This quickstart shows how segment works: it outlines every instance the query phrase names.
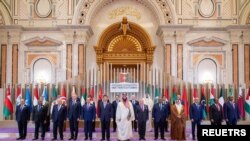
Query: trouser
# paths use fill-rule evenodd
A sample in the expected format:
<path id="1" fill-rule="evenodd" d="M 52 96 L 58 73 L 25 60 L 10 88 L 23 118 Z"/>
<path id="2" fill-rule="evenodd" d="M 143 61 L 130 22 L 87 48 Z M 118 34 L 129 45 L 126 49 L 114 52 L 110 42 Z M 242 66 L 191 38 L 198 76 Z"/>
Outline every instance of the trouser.
<path id="1" fill-rule="evenodd" d="M 228 124 L 226 125 L 237 125 L 237 119 L 232 119 L 234 120 L 228 121 Z"/>
<path id="2" fill-rule="evenodd" d="M 39 134 L 39 129 L 41 125 L 41 137 L 44 138 L 45 136 L 45 126 L 44 121 L 37 121 L 39 122 L 35 122 L 35 138 L 38 138 Z"/>
<path id="3" fill-rule="evenodd" d="M 198 121 L 196 120 L 195 122 L 195 119 L 192 123 L 192 138 L 195 139 L 195 126 L 199 126 L 200 125 L 200 121 Z M 198 134 L 198 129 L 197 131 L 197 136 Z"/>
<path id="4" fill-rule="evenodd" d="M 144 139 L 145 138 L 146 126 L 146 121 L 138 121 L 138 127 L 139 137 L 140 139 Z"/>
<path id="5" fill-rule="evenodd" d="M 57 139 L 57 131 L 59 127 L 59 134 L 61 139 L 63 139 L 63 128 L 64 122 L 61 122 L 57 121 L 53 123 L 53 135 L 54 139 Z"/>
<path id="6" fill-rule="evenodd" d="M 168 120 L 167 120 L 163 122 L 166 122 L 164 123 L 165 127 L 165 131 L 168 132 L 168 123 L 169 125 Z"/>
<path id="7" fill-rule="evenodd" d="M 22 138 L 26 138 L 27 132 L 27 121 L 23 122 L 22 121 L 18 122 L 18 123 L 19 137 Z"/>
<path id="8" fill-rule="evenodd" d="M 87 137 L 92 138 L 92 134 L 93 126 L 92 128 L 93 122 L 91 121 L 84 121 L 84 126 L 85 138 L 87 139 L 89 138 Z"/>
<path id="9" fill-rule="evenodd" d="M 75 138 L 76 139 L 78 135 L 78 124 L 79 122 L 75 119 L 70 119 L 70 126 L 71 138 Z"/>
<path id="10" fill-rule="evenodd" d="M 113 121 L 113 129 L 115 132 L 117 127 L 116 122 L 116 118 L 114 116 Z"/>
<path id="11" fill-rule="evenodd" d="M 135 130 L 133 131 L 137 131 L 137 122 L 138 121 L 134 120 L 132 122 L 132 128 Z"/>
<path id="12" fill-rule="evenodd" d="M 49 114 L 46 118 L 45 129 L 45 131 L 50 131 L 50 116 Z"/>
<path id="13" fill-rule="evenodd" d="M 95 121 L 96 120 L 92 121 L 92 132 L 95 132 Z"/>
<path id="14" fill-rule="evenodd" d="M 154 128 L 155 132 L 154 135 L 155 133 L 155 138 L 158 138 L 158 131 L 160 127 L 160 130 L 161 138 L 164 138 L 164 121 L 162 118 L 161 120 L 157 122 L 158 121 L 154 121 L 154 125 L 155 127 Z"/>
<path id="15" fill-rule="evenodd" d="M 102 139 L 106 140 L 105 139 L 105 132 L 106 134 L 106 139 L 109 140 L 110 138 L 110 120 L 103 120 L 102 122 L 101 120 L 101 125 L 102 135 Z"/>

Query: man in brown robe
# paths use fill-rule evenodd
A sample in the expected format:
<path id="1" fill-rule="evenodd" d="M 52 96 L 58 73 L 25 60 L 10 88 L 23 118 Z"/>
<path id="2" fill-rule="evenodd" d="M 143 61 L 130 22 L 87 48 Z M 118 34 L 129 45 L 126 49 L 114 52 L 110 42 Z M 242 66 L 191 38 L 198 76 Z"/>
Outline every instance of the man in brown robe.
<path id="1" fill-rule="evenodd" d="M 181 102 L 180 95 L 177 95 L 177 100 L 176 100 L 174 105 L 171 106 L 171 112 L 170 116 L 171 122 L 171 139 L 174 140 L 186 140 L 186 135 L 185 131 L 186 125 L 186 120 L 185 115 L 184 108 Z"/>

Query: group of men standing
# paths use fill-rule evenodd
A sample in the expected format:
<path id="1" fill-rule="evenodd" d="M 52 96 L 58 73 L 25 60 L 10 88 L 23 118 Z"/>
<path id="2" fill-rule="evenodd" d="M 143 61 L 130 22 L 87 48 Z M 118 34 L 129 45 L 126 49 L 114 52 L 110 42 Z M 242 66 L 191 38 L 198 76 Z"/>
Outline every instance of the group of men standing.
<path id="1" fill-rule="evenodd" d="M 98 106 L 96 107 L 90 97 L 86 99 L 86 103 L 81 106 L 80 99 L 76 94 L 72 94 L 67 103 L 62 101 L 59 97 L 56 102 L 52 107 L 51 116 L 53 124 L 53 140 L 57 140 L 57 135 L 59 130 L 60 139 L 63 140 L 63 134 L 64 122 L 68 119 L 70 127 L 70 136 L 69 140 L 77 140 L 79 120 L 82 118 L 84 121 L 84 126 L 85 140 L 92 140 L 93 136 L 92 136 L 96 114 L 100 120 L 101 124 L 102 137 L 101 140 L 110 140 L 110 129 L 111 119 L 113 119 L 113 131 L 117 133 L 118 140 L 128 140 L 132 138 L 132 131 L 138 131 L 139 136 L 139 140 L 145 140 L 146 129 L 151 132 L 152 127 L 151 122 L 153 118 L 154 125 L 154 138 L 156 141 L 160 130 L 160 138 L 165 141 L 164 133 L 168 131 L 168 118 L 171 122 L 171 139 L 176 140 L 185 140 L 186 136 L 185 132 L 186 126 L 186 117 L 183 104 L 179 95 L 172 105 L 164 99 L 158 98 L 158 102 L 154 104 L 148 95 L 138 101 L 136 100 L 135 95 L 132 95 L 131 100 L 128 101 L 127 94 L 122 94 L 122 98 L 118 95 L 116 95 L 115 100 L 111 103 L 108 99 L 107 95 L 103 96 L 102 100 L 98 101 Z M 240 117 L 238 107 L 233 101 L 233 97 L 229 97 L 229 100 L 223 106 L 219 104 L 218 99 L 215 99 L 214 104 L 210 105 L 209 111 L 210 119 L 212 125 L 221 125 L 224 119 L 228 125 L 236 125 Z M 33 140 L 37 140 L 39 136 L 39 130 L 41 127 L 41 139 L 44 140 L 45 134 L 45 124 L 47 124 L 46 115 L 48 111 L 48 106 L 42 104 L 44 99 L 40 98 L 37 105 L 33 107 L 32 114 L 32 120 L 35 125 L 35 131 Z M 16 119 L 18 124 L 19 134 L 19 138 L 16 140 L 22 140 L 26 138 L 27 132 L 27 124 L 30 119 L 30 114 L 29 107 L 25 105 L 24 99 L 21 99 L 21 104 L 16 107 Z M 202 111 L 204 105 L 200 104 L 199 98 L 195 98 L 194 103 L 190 105 L 190 110 L 189 114 L 192 124 L 192 136 L 195 141 L 195 126 L 200 124 L 203 120 Z"/>

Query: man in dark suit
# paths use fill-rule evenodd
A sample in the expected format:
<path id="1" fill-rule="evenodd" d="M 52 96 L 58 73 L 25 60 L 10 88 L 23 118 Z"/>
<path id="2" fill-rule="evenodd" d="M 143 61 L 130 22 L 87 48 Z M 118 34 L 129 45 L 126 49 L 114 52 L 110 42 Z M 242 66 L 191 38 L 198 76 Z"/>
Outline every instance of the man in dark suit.
<path id="1" fill-rule="evenodd" d="M 203 108 L 201 104 L 200 106 L 199 99 L 197 96 L 195 99 L 194 97 L 194 103 L 190 105 L 189 115 L 192 123 L 192 137 L 194 141 L 195 139 L 195 126 L 201 125 L 200 124 L 203 118 L 202 115 L 202 110 Z M 198 133 L 198 130 L 197 131 Z"/>
<path id="2" fill-rule="evenodd" d="M 105 95 L 104 94 L 103 99 L 100 103 L 98 109 L 99 107 L 98 117 L 99 117 L 101 122 L 102 138 L 101 140 L 105 140 L 105 131 L 106 133 L 106 139 L 109 141 L 110 139 L 110 122 L 112 115 L 112 106 L 108 101 L 108 97 L 109 96 Z"/>
<path id="3" fill-rule="evenodd" d="M 134 114 L 135 116 L 135 111 L 136 107 L 140 104 L 139 103 L 136 99 L 135 95 L 132 95 L 131 98 L 131 100 L 130 100 L 134 110 Z M 132 121 L 132 127 L 136 133 L 137 131 L 137 123 L 136 119 Z"/>
<path id="4" fill-rule="evenodd" d="M 209 114 L 211 123 L 211 125 L 220 125 L 222 124 L 223 116 L 223 111 L 222 107 L 219 103 L 217 98 L 215 98 L 215 102 L 214 104 L 210 106 L 209 110 Z"/>
<path id="5" fill-rule="evenodd" d="M 71 105 L 68 105 L 68 117 L 70 126 L 71 138 L 70 136 L 69 140 L 75 139 L 73 140 L 77 140 L 78 132 L 78 126 L 81 113 L 81 106 L 79 101 L 77 101 L 77 96 L 78 95 L 74 94 L 73 93 L 71 102 L 68 103 Z"/>
<path id="6" fill-rule="evenodd" d="M 112 112 L 113 124 L 113 132 L 115 132 L 117 127 L 116 122 L 116 112 L 117 106 L 120 101 L 119 99 L 120 99 L 119 95 L 117 95 L 116 94 L 115 99 L 112 103 L 112 110 L 113 114 Z"/>
<path id="7" fill-rule="evenodd" d="M 165 131 L 168 132 L 168 126 L 169 122 L 168 124 L 168 118 L 170 114 L 170 104 L 166 99 L 165 101 L 163 97 L 163 103 L 166 108 L 168 113 L 167 114 L 166 120 L 164 126 L 165 124 Z"/>
<path id="8" fill-rule="evenodd" d="M 158 103 L 154 104 L 152 112 L 152 116 L 154 119 L 154 127 L 155 131 L 154 129 L 155 133 L 154 131 L 155 136 L 155 140 L 159 139 L 158 138 L 158 131 L 160 127 L 161 139 L 164 140 L 165 140 L 164 135 L 164 124 L 166 120 L 167 115 L 168 116 L 167 114 L 168 112 L 165 106 L 163 105 L 162 100 L 160 97 L 158 100 Z"/>
<path id="9" fill-rule="evenodd" d="M 144 99 L 140 99 L 139 104 L 139 106 L 138 104 L 135 110 L 136 112 L 135 117 L 138 122 L 138 128 L 139 136 L 139 140 L 146 140 L 145 137 L 146 127 L 146 123 L 149 118 L 149 113 L 148 115 L 149 111 L 148 106 L 144 104 Z"/>
<path id="10" fill-rule="evenodd" d="M 60 139 L 63 140 L 63 126 L 64 122 L 66 119 L 67 115 L 67 111 L 66 107 L 62 104 L 62 100 L 60 98 L 57 100 L 57 104 L 54 105 L 52 110 L 52 114 L 53 128 L 53 139 L 51 140 L 57 140 L 57 133 L 59 127 L 59 131 Z"/>
<path id="11" fill-rule="evenodd" d="M 237 121 L 240 119 L 240 115 L 239 108 L 234 102 L 233 96 L 229 96 L 229 101 L 226 101 L 228 102 L 224 103 L 223 109 L 224 107 L 224 117 L 226 121 L 227 125 L 237 125 Z"/>
<path id="12" fill-rule="evenodd" d="M 33 109 L 32 120 L 35 124 L 35 135 L 33 140 L 37 140 L 39 135 L 39 129 L 41 126 L 41 136 L 42 140 L 44 140 L 45 134 L 45 130 L 46 118 L 48 110 L 48 108 L 49 107 L 43 106 L 42 102 L 43 104 L 43 98 L 41 97 L 38 101 L 38 105 L 36 105 Z"/>
<path id="13" fill-rule="evenodd" d="M 92 122 L 95 121 L 96 115 L 96 110 L 95 105 L 91 104 L 90 102 L 90 98 L 87 98 L 85 105 L 83 106 L 82 115 L 84 122 L 85 139 L 86 140 L 88 140 L 89 137 L 91 141 L 92 139 L 92 127 L 93 129 L 92 124 L 93 126 Z"/>
<path id="14" fill-rule="evenodd" d="M 15 112 L 16 119 L 18 126 L 19 134 L 19 138 L 16 139 L 19 140 L 24 140 L 26 139 L 27 131 L 27 125 L 28 121 L 30 118 L 29 106 L 28 108 L 25 104 L 25 100 L 23 99 L 21 99 L 20 104 L 21 105 L 16 106 L 16 114 Z"/>

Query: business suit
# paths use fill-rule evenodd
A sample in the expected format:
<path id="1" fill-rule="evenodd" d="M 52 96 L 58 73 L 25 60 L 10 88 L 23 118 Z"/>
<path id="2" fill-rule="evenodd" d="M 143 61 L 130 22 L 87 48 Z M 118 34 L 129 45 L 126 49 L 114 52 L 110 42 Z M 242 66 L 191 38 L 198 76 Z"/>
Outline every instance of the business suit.
<path id="1" fill-rule="evenodd" d="M 214 103 L 214 104 L 210 106 L 209 113 L 211 124 L 212 125 L 221 125 L 223 118 L 223 110 L 221 105 L 219 104 Z"/>
<path id="2" fill-rule="evenodd" d="M 27 134 L 27 123 L 30 118 L 30 116 L 29 107 L 28 107 L 25 105 L 19 105 L 17 106 L 16 107 L 16 111 L 15 113 L 16 119 L 18 126 L 19 134 L 19 138 L 17 139 L 25 139 Z"/>
<path id="3" fill-rule="evenodd" d="M 39 104 L 33 108 L 33 114 L 32 119 L 35 123 L 35 134 L 34 139 L 38 139 L 38 138 L 39 131 L 40 125 L 42 130 L 41 137 L 43 140 L 45 136 L 45 123 L 48 110 L 48 108 L 49 107 L 45 106 Z"/>
<path id="4" fill-rule="evenodd" d="M 139 102 L 136 100 L 130 100 L 134 110 L 135 108 L 136 110 L 137 105 L 139 105 Z M 132 122 L 132 128 L 135 130 L 133 131 L 137 131 L 137 122 L 138 121 L 134 120 Z M 134 116 L 135 114 L 135 109 L 134 111 Z"/>
<path id="5" fill-rule="evenodd" d="M 81 113 L 81 107 L 80 102 L 76 100 L 74 102 L 73 99 L 70 103 L 69 101 L 70 105 L 68 105 L 68 116 L 70 127 L 71 136 L 70 139 L 77 139 L 78 133 L 78 126 Z"/>
<path id="6" fill-rule="evenodd" d="M 103 101 L 99 103 L 99 108 L 98 117 L 100 118 L 101 124 L 102 136 L 102 140 L 105 140 L 105 131 L 106 133 L 106 139 L 109 140 L 110 138 L 110 122 L 112 115 L 112 105 L 110 103 L 106 102 L 103 102 Z"/>
<path id="7" fill-rule="evenodd" d="M 59 127 L 59 131 L 60 139 L 63 139 L 63 126 L 65 119 L 66 121 L 67 114 L 67 110 L 65 106 L 64 105 L 60 105 L 56 104 L 55 106 L 54 104 L 52 111 L 52 113 L 51 117 L 52 115 L 53 127 L 53 139 L 55 139 L 56 141 L 57 137 L 57 131 Z"/>
<path id="8" fill-rule="evenodd" d="M 144 104 L 143 106 L 139 105 L 137 105 L 136 110 L 135 108 L 136 112 L 135 116 L 138 122 L 138 128 L 139 138 L 141 139 L 145 139 L 146 125 L 146 123 L 149 118 L 149 113 L 148 115 L 149 111 L 148 106 Z"/>
<path id="9" fill-rule="evenodd" d="M 114 100 L 112 103 L 112 110 L 113 114 L 112 112 L 113 124 L 113 131 L 115 132 L 117 127 L 116 122 L 116 114 L 117 106 L 120 101 L 118 100 Z"/>
<path id="10" fill-rule="evenodd" d="M 82 116 L 84 121 L 84 125 L 85 139 L 87 140 L 89 137 L 91 141 L 92 139 L 92 131 L 93 129 L 92 124 L 93 126 L 92 122 L 95 120 L 96 116 L 96 110 L 95 105 L 86 103 L 83 107 L 82 114 Z"/>
<path id="11" fill-rule="evenodd" d="M 237 104 L 233 103 L 228 101 L 229 102 L 224 103 L 224 107 L 223 105 L 224 111 L 224 117 L 226 120 L 227 125 L 237 125 L 237 121 L 240 119 L 239 106 L 238 108 Z"/>
<path id="12" fill-rule="evenodd" d="M 203 117 L 202 116 L 202 109 L 203 109 L 202 105 L 194 103 L 190 105 L 190 109 L 189 114 L 191 120 L 193 120 L 192 123 L 192 138 L 195 139 L 195 125 L 198 125 L 196 126 L 200 125 L 201 121 Z M 198 133 L 198 130 L 197 131 Z"/>
<path id="13" fill-rule="evenodd" d="M 155 104 L 154 104 L 152 112 L 152 116 L 154 119 L 154 123 L 155 135 L 155 139 L 158 139 L 158 131 L 160 127 L 161 138 L 164 139 L 164 123 L 165 123 L 168 111 L 167 110 L 163 103 L 157 103 Z"/>
<path id="14" fill-rule="evenodd" d="M 168 127 L 169 123 L 168 122 L 168 118 L 170 114 L 170 103 L 168 101 L 164 101 L 163 103 L 166 108 L 168 113 L 167 114 L 166 120 L 164 126 L 165 124 L 165 131 L 168 132 Z"/>

